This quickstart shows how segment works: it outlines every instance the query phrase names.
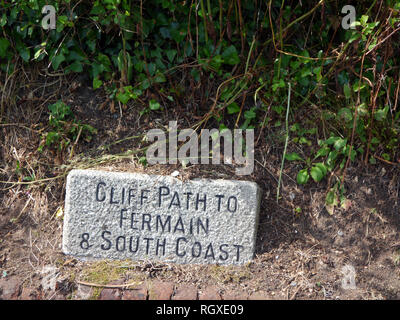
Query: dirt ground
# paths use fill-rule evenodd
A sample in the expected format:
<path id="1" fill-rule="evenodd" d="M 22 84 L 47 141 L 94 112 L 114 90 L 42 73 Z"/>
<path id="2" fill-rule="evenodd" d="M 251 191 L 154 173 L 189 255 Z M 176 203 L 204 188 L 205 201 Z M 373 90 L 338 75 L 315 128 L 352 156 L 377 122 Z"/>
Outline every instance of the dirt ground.
<path id="1" fill-rule="evenodd" d="M 43 84 L 43 79 L 29 79 L 32 85 L 17 91 L 21 100 L 7 111 L 8 122 L 0 126 L 0 298 L 39 299 L 96 299 L 107 297 L 102 289 L 106 285 L 127 288 L 129 284 L 157 283 L 172 284 L 174 296 L 185 285 L 202 292 L 209 288 L 215 288 L 222 298 L 235 291 L 240 299 L 260 294 L 260 299 L 400 299 L 400 167 L 381 162 L 374 166 L 349 166 L 345 182 L 347 202 L 330 215 L 326 209 L 325 202 L 328 181 L 300 186 L 295 181 L 299 166 L 286 162 L 282 179 L 281 198 L 277 204 L 275 197 L 284 142 L 278 129 L 266 128 L 262 133 L 256 147 L 255 171 L 251 176 L 234 177 L 234 166 L 223 165 L 213 166 L 196 165 L 185 168 L 172 165 L 144 167 L 139 161 L 140 155 L 124 153 L 145 146 L 146 142 L 139 138 L 131 138 L 145 133 L 148 129 L 167 125 L 169 120 L 179 119 L 179 128 L 189 128 L 201 112 L 201 106 L 167 108 L 159 112 L 141 114 L 140 100 L 124 109 L 116 104 L 112 106 L 104 92 L 93 90 L 78 78 L 65 79 L 56 77 Z M 64 255 L 61 251 L 62 231 L 62 216 L 65 192 L 65 173 L 76 166 L 109 170 L 169 174 L 178 169 L 181 178 L 205 177 L 249 180 L 257 182 L 263 192 L 257 240 L 256 257 L 251 263 L 241 267 L 174 265 L 149 261 L 83 262 Z M 47 105 L 59 99 L 71 106 L 78 120 L 96 128 L 98 132 L 90 142 L 80 141 L 74 145 L 74 153 L 69 149 L 59 152 L 46 149 L 42 152 L 36 151 L 48 121 Z M 24 177 L 33 175 L 40 182 L 30 183 Z"/>

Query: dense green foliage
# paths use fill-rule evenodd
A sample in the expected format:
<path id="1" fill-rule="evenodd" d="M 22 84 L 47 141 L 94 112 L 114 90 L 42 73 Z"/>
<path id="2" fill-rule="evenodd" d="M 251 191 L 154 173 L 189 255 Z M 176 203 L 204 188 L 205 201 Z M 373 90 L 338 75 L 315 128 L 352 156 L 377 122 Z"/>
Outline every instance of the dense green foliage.
<path id="1" fill-rule="evenodd" d="M 1 1 L 0 67 L 2 74 L 11 74 L 23 63 L 29 65 L 37 63 L 51 73 L 88 73 L 94 89 L 104 89 L 110 98 L 125 104 L 143 97 L 147 89 L 157 92 L 159 99 L 152 96 L 143 112 L 157 112 L 169 104 L 192 105 L 193 112 L 203 117 L 203 123 L 211 119 L 222 128 L 235 125 L 244 128 L 255 128 L 259 130 L 284 128 L 289 82 L 293 91 L 290 116 L 290 143 L 301 147 L 302 152 L 291 152 L 285 155 L 285 160 L 299 162 L 298 184 L 306 184 L 310 177 L 318 183 L 330 172 L 347 167 L 349 162 L 357 159 L 374 164 L 378 158 L 391 164 L 399 160 L 400 110 L 398 106 L 400 56 L 399 51 L 400 1 L 392 0 L 358 1 L 355 5 L 357 16 L 356 29 L 345 30 L 341 25 L 342 16 L 341 9 L 348 1 L 325 0 L 301 1 L 294 0 L 252 1 L 230 0 L 194 0 L 190 1 L 142 0 L 51 1 L 57 12 L 56 30 L 44 30 L 41 26 L 42 15 L 41 8 L 49 1 L 37 0 Z M 191 103 L 195 100 L 200 102 L 197 108 Z"/>

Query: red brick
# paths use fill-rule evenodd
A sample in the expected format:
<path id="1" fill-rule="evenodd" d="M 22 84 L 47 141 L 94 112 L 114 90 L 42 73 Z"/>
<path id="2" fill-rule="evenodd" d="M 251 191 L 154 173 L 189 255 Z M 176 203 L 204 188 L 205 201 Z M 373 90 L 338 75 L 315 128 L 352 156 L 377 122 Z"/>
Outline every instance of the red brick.
<path id="1" fill-rule="evenodd" d="M 14 276 L 10 276 L 12 277 L 5 278 L 1 278 L 0 281 L 0 299 L 5 300 L 16 300 L 18 297 L 21 291 L 21 283 L 19 278 Z"/>
<path id="2" fill-rule="evenodd" d="M 269 300 L 273 299 L 266 293 L 268 292 L 262 291 L 258 291 L 251 294 L 248 299 L 251 300 Z"/>
<path id="3" fill-rule="evenodd" d="M 242 292 L 235 290 L 226 290 L 222 295 L 222 300 L 248 300 L 248 294 L 244 292 Z"/>
<path id="4" fill-rule="evenodd" d="M 124 291 L 122 298 L 122 300 L 146 300 L 148 295 L 148 291 L 147 286 L 146 284 L 142 284 L 136 288 L 134 288 Z"/>
<path id="5" fill-rule="evenodd" d="M 35 291 L 31 288 L 23 288 L 21 294 L 19 298 L 19 300 L 35 300 L 37 299 L 37 295 Z"/>
<path id="6" fill-rule="evenodd" d="M 175 293 L 172 297 L 172 300 L 196 300 L 197 298 L 197 289 L 195 286 L 184 284 L 182 284 L 177 286 Z"/>
<path id="7" fill-rule="evenodd" d="M 93 295 L 94 290 L 93 289 L 92 287 L 83 285 L 82 284 L 78 284 L 77 290 L 75 292 L 73 298 L 75 300 L 86 300 L 90 299 Z"/>
<path id="8" fill-rule="evenodd" d="M 156 280 L 148 284 L 148 296 L 149 300 L 170 300 L 172 295 L 174 291 L 174 284 L 171 282 L 164 282 Z"/>
<path id="9" fill-rule="evenodd" d="M 101 292 L 98 299 L 101 300 L 121 300 L 121 292 L 119 289 L 107 288 L 106 288 L 101 291 Z"/>
<path id="10" fill-rule="evenodd" d="M 220 294 L 219 291 L 220 291 L 218 287 L 214 286 L 210 286 L 208 287 L 207 287 L 199 293 L 199 300 L 220 300 L 222 299 Z"/>
<path id="11" fill-rule="evenodd" d="M 99 296 L 98 300 L 121 300 L 122 292 L 120 288 L 104 288 L 101 292 Z M 122 280 L 118 280 L 111 282 L 110 285 L 121 285 L 125 282 Z"/>

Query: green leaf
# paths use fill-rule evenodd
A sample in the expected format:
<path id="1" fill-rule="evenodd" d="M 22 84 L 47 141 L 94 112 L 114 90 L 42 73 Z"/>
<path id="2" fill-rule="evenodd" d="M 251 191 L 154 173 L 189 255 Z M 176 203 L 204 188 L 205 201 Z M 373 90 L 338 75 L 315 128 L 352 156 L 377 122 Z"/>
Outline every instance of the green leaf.
<path id="1" fill-rule="evenodd" d="M 336 160 L 339 154 L 337 151 L 334 150 L 330 152 L 327 159 L 326 158 L 326 163 L 329 169 L 329 170 L 333 170 L 334 166 L 335 166 Z"/>
<path id="2" fill-rule="evenodd" d="M 22 47 L 18 50 L 21 57 L 25 62 L 28 62 L 30 58 L 30 50 L 26 47 Z"/>
<path id="3" fill-rule="evenodd" d="M 130 99 L 130 94 L 125 92 L 124 93 L 120 92 L 116 95 L 116 97 L 121 103 L 126 104 Z"/>
<path id="4" fill-rule="evenodd" d="M 56 132 L 50 131 L 52 132 L 48 132 L 46 136 L 46 145 L 49 146 L 55 142 L 59 140 L 60 136 L 60 134 Z"/>
<path id="5" fill-rule="evenodd" d="M 380 122 L 384 121 L 386 118 L 389 110 L 389 106 L 387 105 L 385 108 L 377 110 L 374 115 L 375 119 Z"/>
<path id="6" fill-rule="evenodd" d="M 102 83 L 103 83 L 100 79 L 96 78 L 94 78 L 93 81 L 93 88 L 95 89 L 99 89 L 97 88 L 101 87 Z"/>
<path id="7" fill-rule="evenodd" d="M 283 79 L 278 80 L 280 81 L 275 81 L 274 79 L 273 83 L 272 88 L 274 92 L 279 88 L 285 88 L 285 83 Z"/>
<path id="8" fill-rule="evenodd" d="M 83 71 L 83 67 L 82 63 L 81 63 L 77 61 L 73 63 L 65 69 L 65 73 L 74 72 L 78 73 Z"/>
<path id="9" fill-rule="evenodd" d="M 187 33 L 187 31 L 183 29 L 180 30 L 175 27 L 174 27 L 170 29 L 170 34 L 173 40 L 174 39 L 177 43 L 181 43 L 184 39 Z"/>
<path id="10" fill-rule="evenodd" d="M 256 118 L 256 114 L 253 107 L 252 109 L 251 107 L 251 109 L 245 112 L 244 114 L 244 118 L 248 120 L 251 120 Z"/>
<path id="11" fill-rule="evenodd" d="M 240 61 L 236 48 L 232 45 L 225 49 L 225 50 L 222 55 L 223 60 L 225 64 L 234 65 L 238 64 Z"/>
<path id="12" fill-rule="evenodd" d="M 238 104 L 234 102 L 232 103 L 231 104 L 227 106 L 228 114 L 234 114 L 239 112 L 240 110 L 240 108 Z"/>
<path id="13" fill-rule="evenodd" d="M 364 26 L 365 26 L 369 18 L 370 17 L 366 15 L 362 15 L 361 19 L 360 20 L 361 24 Z"/>
<path id="14" fill-rule="evenodd" d="M 170 39 L 171 37 L 170 33 L 168 29 L 169 28 L 163 27 L 161 27 L 159 31 L 161 35 L 164 39 Z"/>
<path id="15" fill-rule="evenodd" d="M 326 146 L 325 146 L 318 150 L 318 153 L 317 151 L 316 155 L 314 159 L 317 159 L 319 157 L 323 157 L 328 155 L 330 151 L 330 148 Z"/>
<path id="16" fill-rule="evenodd" d="M 160 108 L 160 106 L 159 102 L 155 101 L 157 100 L 151 99 L 149 102 L 149 108 L 154 111 L 155 110 L 159 110 Z"/>
<path id="17" fill-rule="evenodd" d="M 137 60 L 134 64 L 134 66 L 135 70 L 139 72 L 139 73 L 143 71 L 144 67 L 144 61 L 142 60 Z"/>
<path id="18" fill-rule="evenodd" d="M 0 26 L 3 27 L 6 25 L 7 21 L 7 17 L 6 13 L 3 13 L 3 14 L 0 20 Z"/>
<path id="19" fill-rule="evenodd" d="M 149 78 L 145 78 L 142 82 L 140 86 L 142 90 L 145 90 L 150 87 L 150 83 L 148 79 Z"/>
<path id="20" fill-rule="evenodd" d="M 0 38 L 0 57 L 3 58 L 7 55 L 6 54 L 7 50 L 10 45 L 10 41 L 9 43 L 8 39 L 4 38 Z"/>
<path id="21" fill-rule="evenodd" d="M 353 86 L 353 91 L 356 92 L 360 91 L 366 87 L 366 84 L 361 83 L 358 81 L 356 81 Z"/>
<path id="22" fill-rule="evenodd" d="M 326 140 L 325 140 L 324 144 L 331 145 L 335 143 L 335 142 L 341 138 L 334 136 L 332 137 L 331 137 Z"/>
<path id="23" fill-rule="evenodd" d="M 52 66 L 54 70 L 57 70 L 60 64 L 64 61 L 65 61 L 65 57 L 62 53 L 58 55 L 53 57 L 53 59 L 51 61 Z"/>
<path id="24" fill-rule="evenodd" d="M 373 137 L 371 140 L 371 143 L 374 144 L 379 144 L 380 142 L 380 141 L 377 137 Z"/>
<path id="25" fill-rule="evenodd" d="M 159 72 L 155 75 L 154 80 L 157 83 L 161 83 L 166 82 L 166 78 L 164 74 L 160 72 Z"/>
<path id="26" fill-rule="evenodd" d="M 156 65 L 153 63 L 148 63 L 147 65 L 150 76 L 154 76 L 156 69 Z"/>
<path id="27" fill-rule="evenodd" d="M 296 153 L 289 153 L 285 155 L 285 159 L 289 161 L 304 161 L 301 157 L 301 156 Z"/>
<path id="28" fill-rule="evenodd" d="M 338 117 L 346 122 L 349 122 L 353 120 L 353 115 L 350 109 L 346 108 L 341 108 L 338 113 Z"/>
<path id="29" fill-rule="evenodd" d="M 332 188 L 327 194 L 326 199 L 325 201 L 327 205 L 336 205 L 337 203 L 337 199 L 335 189 Z"/>
<path id="30" fill-rule="evenodd" d="M 198 69 L 193 68 L 190 73 L 191 75 L 195 80 L 195 81 L 199 82 L 200 80 L 200 71 L 199 73 Z"/>
<path id="31" fill-rule="evenodd" d="M 173 49 L 169 49 L 171 50 L 166 50 L 166 54 L 169 61 L 172 63 L 177 53 L 177 50 Z"/>
<path id="32" fill-rule="evenodd" d="M 297 176 L 297 182 L 298 184 L 303 185 L 307 183 L 310 177 L 308 172 L 307 169 L 302 169 L 304 170 L 300 170 Z"/>
<path id="33" fill-rule="evenodd" d="M 319 182 L 326 176 L 327 170 L 326 166 L 322 163 L 317 163 L 311 168 L 310 173 L 312 177 L 315 182 Z"/>
<path id="34" fill-rule="evenodd" d="M 347 143 L 347 139 L 344 139 L 340 138 L 336 140 L 334 144 L 334 148 L 338 151 L 339 151 L 345 147 Z"/>
<path id="35" fill-rule="evenodd" d="M 312 142 L 306 138 L 305 137 L 301 137 L 299 140 L 299 143 L 304 144 L 308 144 L 306 145 L 311 146 Z"/>

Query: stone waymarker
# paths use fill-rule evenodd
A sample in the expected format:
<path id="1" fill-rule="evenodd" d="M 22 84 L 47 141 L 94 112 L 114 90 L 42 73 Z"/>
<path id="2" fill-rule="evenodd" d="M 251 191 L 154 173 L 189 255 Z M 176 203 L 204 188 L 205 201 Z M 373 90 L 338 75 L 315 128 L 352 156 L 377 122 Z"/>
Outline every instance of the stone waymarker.
<path id="1" fill-rule="evenodd" d="M 113 259 L 154 260 L 169 262 L 202 264 L 207 263 L 230 264 L 242 264 L 252 259 L 254 254 L 260 201 L 260 190 L 255 182 L 220 180 L 195 180 L 183 182 L 170 176 L 153 176 L 141 174 L 108 172 L 88 170 L 72 170 L 68 176 L 67 180 L 63 237 L 63 253 L 86 259 Z"/>

